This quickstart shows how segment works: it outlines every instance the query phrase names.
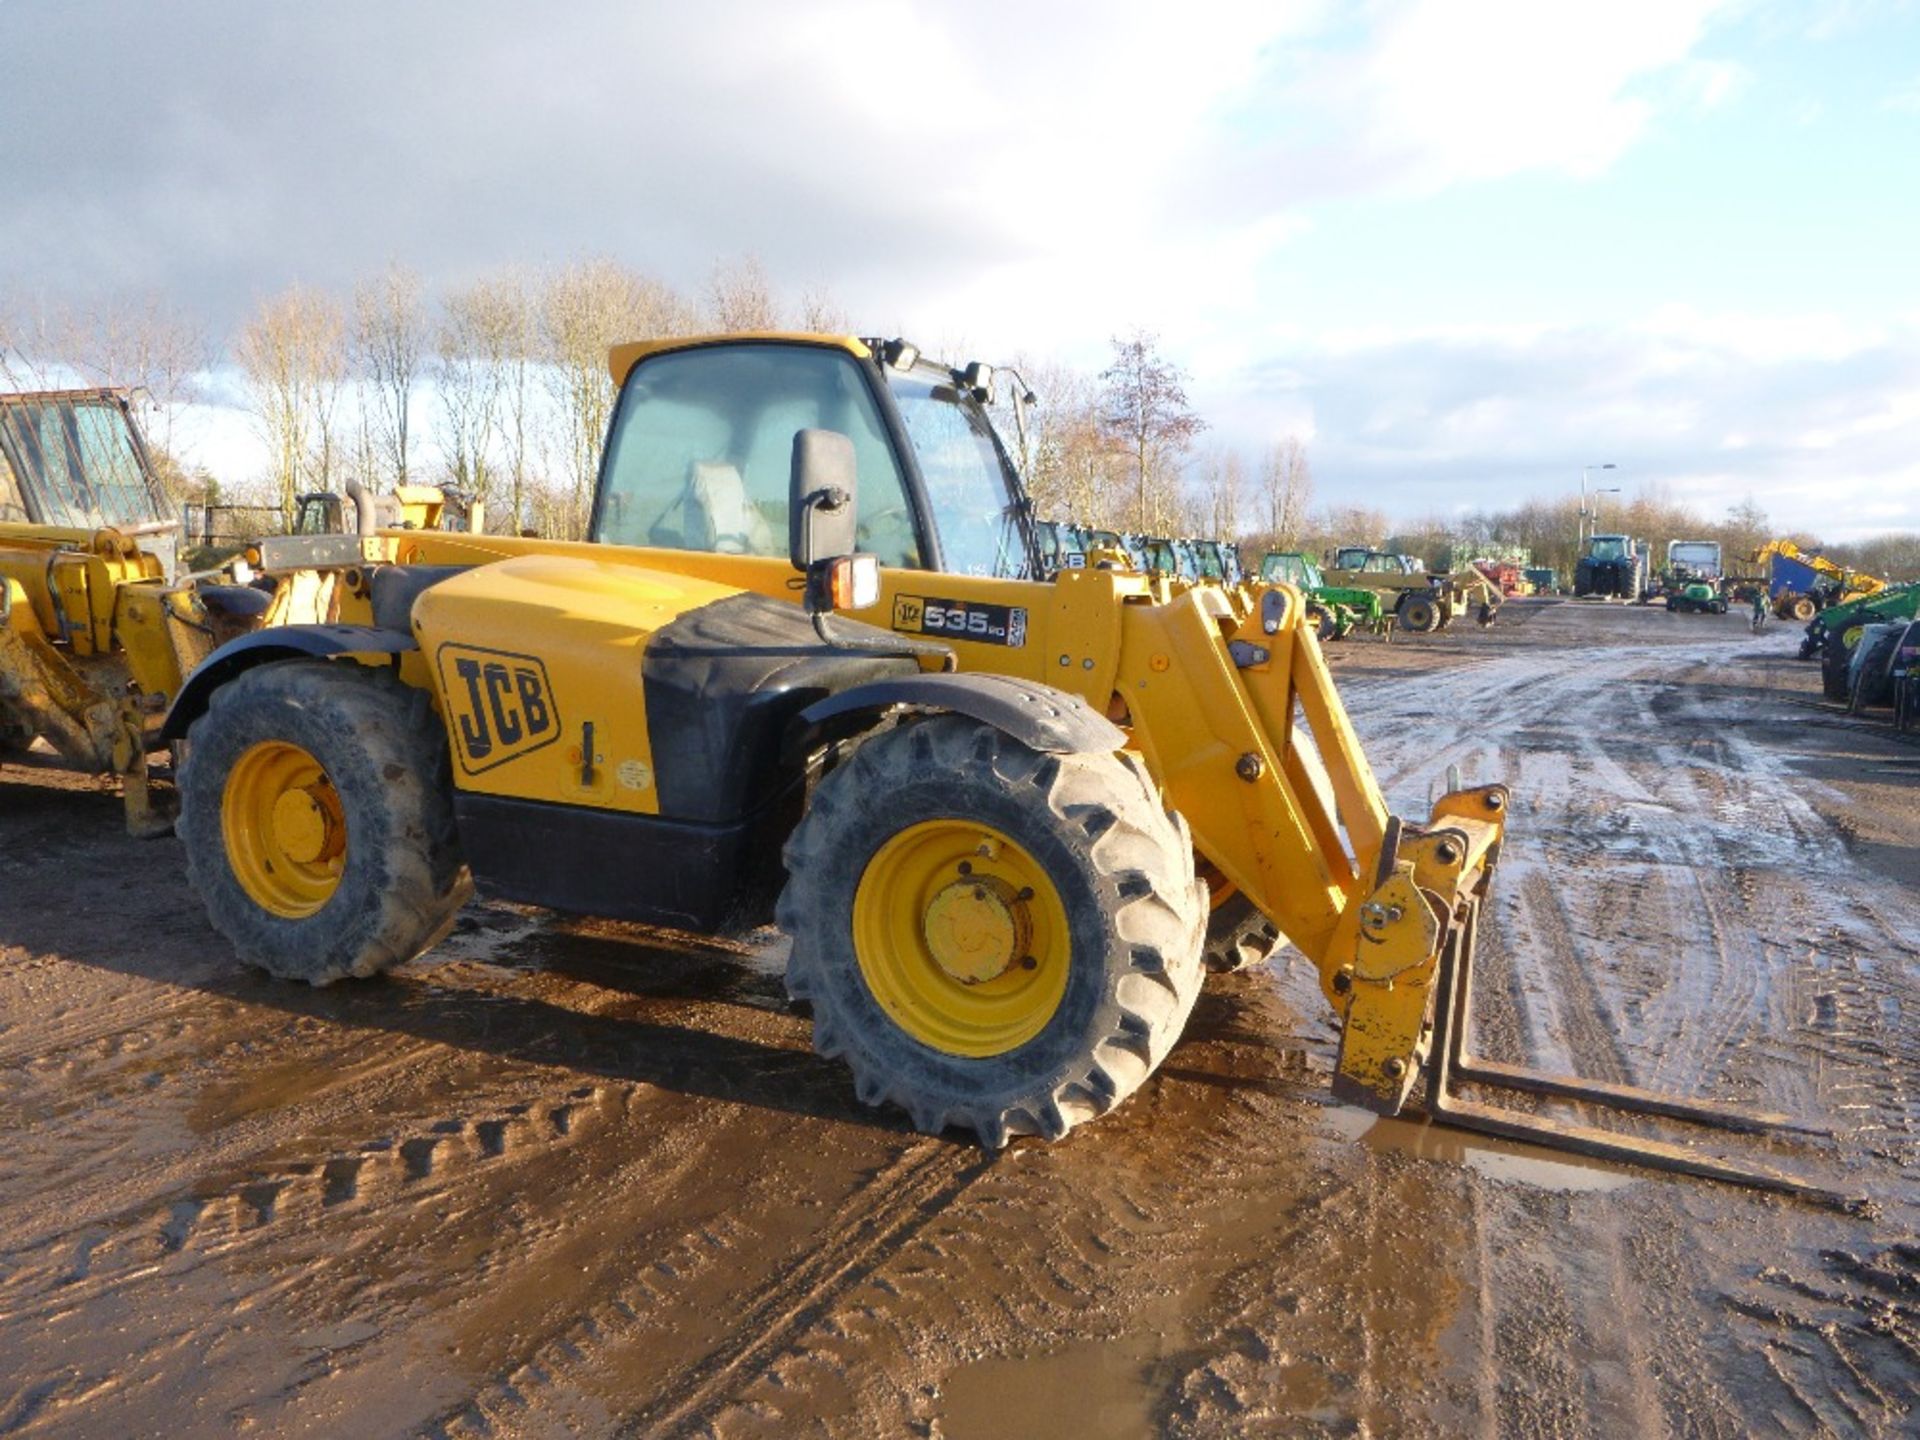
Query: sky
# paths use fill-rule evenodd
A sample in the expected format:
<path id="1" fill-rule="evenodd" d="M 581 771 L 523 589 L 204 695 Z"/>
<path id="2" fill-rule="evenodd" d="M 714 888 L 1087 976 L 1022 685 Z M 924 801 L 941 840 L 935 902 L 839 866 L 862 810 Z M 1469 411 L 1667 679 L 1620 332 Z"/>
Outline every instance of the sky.
<path id="1" fill-rule="evenodd" d="M 1321 501 L 1367 503 L 1407 518 L 1577 492 L 1583 466 L 1613 462 L 1612 482 L 1693 501 L 1710 516 L 1750 496 L 1781 526 L 1836 540 L 1920 524 L 1920 8 L 1916 0 L 1657 0 L 1076 3 L 978 8 L 872 0 L 521 3 L 0 0 L 0 293 L 79 306 L 158 292 L 227 328 L 293 281 L 341 289 L 396 260 L 447 288 L 499 267 L 608 254 L 696 292 L 719 258 L 753 253 L 788 293 L 825 285 L 862 333 L 901 334 L 989 359 L 1025 353 L 1099 369 L 1113 334 L 1146 328 L 1185 369 L 1212 443 L 1254 455 L 1287 434 L 1307 440 Z M 244 422 L 233 413 L 202 416 L 215 464 L 255 464 Z"/>

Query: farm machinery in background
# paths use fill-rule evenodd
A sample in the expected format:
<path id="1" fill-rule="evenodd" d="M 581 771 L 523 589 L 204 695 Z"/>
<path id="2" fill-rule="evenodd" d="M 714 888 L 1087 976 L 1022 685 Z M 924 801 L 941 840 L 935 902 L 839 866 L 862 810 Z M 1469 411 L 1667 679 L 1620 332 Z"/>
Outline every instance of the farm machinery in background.
<path id="1" fill-rule="evenodd" d="M 1617 534 L 1595 535 L 1588 538 L 1575 565 L 1573 591 L 1576 597 L 1616 598 L 1637 604 L 1646 594 L 1649 587 L 1650 558 L 1648 545 L 1629 536 Z"/>
<path id="2" fill-rule="evenodd" d="M 313 492 L 297 496 L 294 522 L 290 534 L 352 534 L 363 528 L 359 508 L 371 501 L 374 529 L 440 529 L 477 532 L 485 530 L 485 500 L 459 490 L 427 485 L 401 485 L 390 492 L 370 493 L 350 484 L 349 493 Z"/>
<path id="3" fill-rule="evenodd" d="M 1237 549 L 1231 542 L 1215 539 L 1154 537 L 1125 534 L 1065 521 L 1034 521 L 1033 528 L 1038 556 L 1038 575 L 1044 578 L 1065 570 L 1093 565 L 1134 571 L 1159 580 L 1179 580 L 1191 583 L 1238 584 L 1243 578 Z"/>
<path id="4" fill-rule="evenodd" d="M 1380 592 L 1383 608 L 1393 616 L 1399 628 L 1419 635 L 1447 627 L 1461 616 L 1472 612 L 1481 626 L 1493 624 L 1503 597 L 1481 572 L 1473 567 L 1447 572 L 1430 571 L 1418 558 L 1357 545 L 1331 548 L 1322 574 L 1324 585 L 1345 589 L 1364 588 Z"/>
<path id="5" fill-rule="evenodd" d="M 1672 540 L 1667 545 L 1666 568 L 1660 581 L 1667 611 L 1725 614 L 1728 609 L 1728 583 L 1722 566 L 1722 547 L 1718 541 L 1692 540 Z"/>
<path id="6" fill-rule="evenodd" d="M 292 587 L 253 582 L 262 553 L 274 540 L 236 546 L 196 572 L 183 570 L 185 526 L 168 501 L 124 391 L 101 389 L 0 394 L 0 754 L 25 755 L 39 740 L 68 768 L 120 779 L 129 831 L 138 835 L 165 834 L 174 822 L 168 806 L 149 784 L 149 757 L 171 748 L 162 733 L 165 714 L 187 679 L 220 645 L 267 625 L 290 623 L 325 613 L 328 579 L 304 576 Z M 351 483 L 346 496 L 304 495 L 295 516 L 300 533 L 344 556 L 363 556 L 366 537 L 382 527 L 417 529 L 478 521 L 479 509 L 432 487 L 405 487 L 394 495 L 374 496 Z"/>
<path id="7" fill-rule="evenodd" d="M 1306 599 L 1309 620 L 1321 642 L 1345 638 L 1356 628 L 1366 628 L 1391 638 L 1391 622 L 1380 591 L 1363 586 L 1328 586 L 1319 567 L 1311 558 L 1300 552 L 1269 552 L 1262 560 L 1259 577 L 1263 582 L 1288 584 L 1299 590 Z"/>
<path id="8" fill-rule="evenodd" d="M 1535 587 L 1522 563 L 1518 560 L 1485 558 L 1474 560 L 1473 565 L 1504 598 L 1524 597 L 1534 593 Z"/>
<path id="9" fill-rule="evenodd" d="M 1831 700 L 1849 700 L 1853 689 L 1854 657 L 1869 627 L 1920 618 L 1920 581 L 1898 584 L 1883 584 L 1870 593 L 1825 607 L 1808 622 L 1799 653 L 1801 658 L 1817 660 L 1822 667 L 1822 692 Z"/>
<path id="10" fill-rule="evenodd" d="M 1886 581 L 1843 566 L 1817 553 L 1805 551 L 1791 540 L 1775 539 L 1751 554 L 1748 564 L 1767 566 L 1763 575 L 1772 609 L 1777 618 L 1810 622 L 1826 608 L 1865 598 L 1884 588 Z"/>
<path id="11" fill-rule="evenodd" d="M 168 706 L 188 675 L 220 644 L 258 625 L 271 597 L 246 585 L 245 563 L 219 571 L 180 574 L 183 526 L 171 510 L 124 391 L 101 389 L 0 394 L 0 753 L 22 755 L 39 739 L 68 767 L 121 778 L 129 828 L 136 834 L 163 834 L 173 823 L 149 794 L 148 755 L 166 746 L 160 734 Z"/>

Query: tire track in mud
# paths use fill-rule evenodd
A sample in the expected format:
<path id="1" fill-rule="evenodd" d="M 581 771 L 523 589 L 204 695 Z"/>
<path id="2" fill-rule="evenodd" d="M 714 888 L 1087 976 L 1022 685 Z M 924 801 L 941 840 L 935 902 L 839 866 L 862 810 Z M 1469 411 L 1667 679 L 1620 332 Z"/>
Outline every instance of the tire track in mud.
<path id="1" fill-rule="evenodd" d="M 63 1168 L 95 1155 L 102 1179 L 88 1196 L 96 1211 L 84 1224 L 109 1227 L 205 1185 L 205 1175 L 231 1172 L 287 1147 L 290 1125 L 307 1136 L 364 1130 L 368 1093 L 384 1094 L 441 1058 L 442 1045 L 432 1036 L 380 1033 L 376 1040 L 332 1011 L 345 1007 L 350 1019 L 366 996 L 318 992 L 242 975 L 244 1001 L 219 988 L 198 1013 L 183 1009 L 174 1020 L 125 1047 L 99 1042 L 82 1057 L 72 1053 L 19 1067 L 32 1082 L 7 1099 L 4 1108 L 33 1116 L 14 1149 L 15 1164 L 0 1190 L 9 1208 L 10 1253 L 55 1243 L 76 1227 Z M 373 998 L 396 1006 L 450 1004 L 481 993 L 466 987 L 457 959 L 423 986 L 403 990 L 387 980 Z M 469 1104 L 507 1105 L 526 1088 L 526 1076 L 472 1073 L 462 1097 Z M 499 981 L 487 995 L 513 997 L 531 987 Z M 470 1056 L 455 1056 L 454 1067 L 477 1073 L 482 1067 Z"/>
<path id="2" fill-rule="evenodd" d="M 530 1101 L 474 1107 L 409 1130 L 219 1176 L 119 1213 L 89 1217 L 58 1236 L 33 1239 L 0 1255 L 0 1324 L 34 1323 L 68 1312 L 166 1268 L 175 1276 L 202 1263 L 229 1264 L 240 1251 L 284 1242 L 290 1227 L 310 1227 L 337 1213 L 344 1216 L 391 1203 L 419 1204 L 498 1161 L 535 1163 L 629 1103 L 633 1087 L 574 1085 Z"/>
<path id="3" fill-rule="evenodd" d="M 1910 1241 L 1867 1250 L 1823 1248 L 1812 1266 L 1796 1259 L 1761 1269 L 1749 1283 L 1721 1295 L 1731 1329 L 1760 1357 L 1777 1390 L 1770 1400 L 1771 1417 L 1781 1431 L 1885 1436 L 1906 1435 L 1920 1409 L 1920 1245 Z"/>
<path id="4" fill-rule="evenodd" d="M 872 1205 L 837 1217 L 834 1232 L 784 1276 L 746 1300 L 733 1337 L 683 1372 L 641 1412 L 628 1418 L 618 1433 L 629 1436 L 680 1434 L 689 1422 L 779 1355 L 792 1351 L 800 1337 L 831 1313 L 839 1302 L 912 1240 L 990 1170 L 993 1158 L 957 1156 L 949 1145 L 937 1140 L 916 1145 L 900 1158 L 898 1176 L 879 1181 L 880 1194 Z"/>
<path id="5" fill-rule="evenodd" d="M 717 1220 L 698 1224 L 674 1240 L 648 1247 L 656 1257 L 641 1275 L 559 1328 L 508 1371 L 422 1427 L 425 1434 L 459 1440 L 465 1437 L 571 1433 L 571 1414 L 595 1373 L 618 1368 L 621 1353 L 658 1345 L 674 1335 L 676 1302 L 700 1287 L 722 1292 L 729 1321 L 723 1341 L 676 1369 L 670 1381 L 656 1391 L 643 1413 L 620 1424 L 622 1433 L 671 1434 L 701 1405 L 710 1402 L 741 1369 L 775 1348 L 867 1274 L 878 1257 L 928 1221 L 932 1213 L 959 1196 L 991 1162 L 942 1140 L 925 1138 L 906 1145 L 871 1178 L 802 1257 L 755 1287 L 750 1281 L 743 1291 L 727 1285 L 721 1274 L 766 1240 L 750 1215 L 776 1198 L 764 1193 L 738 1197 Z M 617 1409 L 599 1417 L 609 1423 Z"/>

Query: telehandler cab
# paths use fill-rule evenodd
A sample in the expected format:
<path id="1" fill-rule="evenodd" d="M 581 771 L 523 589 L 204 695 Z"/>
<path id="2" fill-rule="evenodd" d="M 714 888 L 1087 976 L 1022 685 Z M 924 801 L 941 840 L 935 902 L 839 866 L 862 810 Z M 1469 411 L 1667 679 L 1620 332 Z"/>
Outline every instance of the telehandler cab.
<path id="1" fill-rule="evenodd" d="M 707 932 L 776 919 L 791 937 L 788 991 L 812 1005 L 815 1048 L 848 1063 L 861 1101 L 899 1105 L 922 1131 L 964 1125 L 992 1148 L 1023 1132 L 1056 1139 L 1136 1090 L 1174 1044 L 1200 990 L 1210 894 L 1236 895 L 1309 958 L 1341 1023 L 1335 1092 L 1380 1113 L 1398 1113 L 1424 1076 L 1427 1112 L 1460 1125 L 1812 1196 L 1827 1193 L 1778 1172 L 1455 1099 L 1458 1081 L 1522 1088 L 1730 1126 L 1789 1122 L 1475 1061 L 1462 1048 L 1477 924 L 1503 842 L 1509 795 L 1500 784 L 1450 789 L 1419 824 L 1390 814 L 1332 684 L 1296 589 L 1183 585 L 1156 599 L 1147 577 L 1089 566 L 1042 574 L 1024 489 L 987 417 L 993 372 L 931 364 L 905 343 L 800 335 L 739 335 L 621 345 L 610 358 L 620 388 L 586 543 L 409 531 L 362 537 L 358 555 L 303 554 L 303 536 L 268 545 L 267 568 L 323 571 L 333 579 L 322 623 L 268 628 L 222 648 L 191 678 L 166 721 L 188 744 L 180 834 L 210 918 L 251 964 L 314 983 L 375 972 L 425 950 L 448 928 L 472 881 L 511 899 Z"/>

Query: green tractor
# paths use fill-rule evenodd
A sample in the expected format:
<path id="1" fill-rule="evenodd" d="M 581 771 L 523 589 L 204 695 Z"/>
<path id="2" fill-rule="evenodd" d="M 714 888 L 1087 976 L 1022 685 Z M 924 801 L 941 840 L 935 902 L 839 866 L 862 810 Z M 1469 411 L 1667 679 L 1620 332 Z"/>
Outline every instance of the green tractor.
<path id="1" fill-rule="evenodd" d="M 1845 603 L 1830 605 L 1816 614 L 1807 627 L 1800 653 L 1802 659 L 1817 659 L 1821 662 L 1823 692 L 1828 699 L 1847 700 L 1850 694 L 1850 669 L 1853 653 L 1867 625 L 1920 618 L 1920 580 L 1887 587 Z"/>
<path id="2" fill-rule="evenodd" d="M 1724 588 L 1721 544 L 1716 541 L 1669 541 L 1667 549 L 1667 567 L 1663 580 L 1666 609 L 1671 612 L 1727 613 L 1728 601 Z"/>
<path id="3" fill-rule="evenodd" d="M 1259 571 L 1262 582 L 1289 584 L 1300 590 L 1307 600 L 1307 613 L 1321 642 L 1344 638 L 1359 625 L 1378 631 L 1385 630 L 1385 612 L 1379 591 L 1365 588 L 1327 585 L 1316 562 L 1299 552 L 1271 552 L 1264 557 Z"/>

